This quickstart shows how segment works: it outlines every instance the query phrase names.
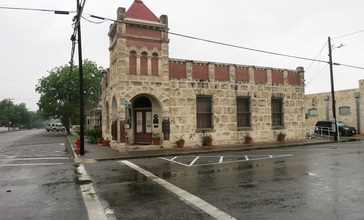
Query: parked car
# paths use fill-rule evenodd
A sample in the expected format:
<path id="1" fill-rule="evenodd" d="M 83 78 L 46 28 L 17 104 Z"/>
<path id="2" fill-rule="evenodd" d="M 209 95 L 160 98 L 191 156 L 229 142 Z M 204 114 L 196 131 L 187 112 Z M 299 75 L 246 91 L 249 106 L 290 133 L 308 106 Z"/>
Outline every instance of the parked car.
<path id="1" fill-rule="evenodd" d="M 315 126 L 315 133 L 318 134 L 331 134 L 332 132 L 332 127 L 333 121 L 318 121 Z M 354 127 L 348 126 L 343 122 L 341 121 L 337 121 L 337 123 L 340 137 L 341 136 L 351 136 L 355 134 L 356 134 L 356 130 Z"/>
<path id="2" fill-rule="evenodd" d="M 54 123 L 49 123 L 51 124 L 46 124 L 48 125 L 44 128 L 48 131 L 47 132 L 53 131 L 51 132 L 56 132 L 57 130 L 57 132 L 61 131 L 63 132 L 65 131 L 65 127 L 63 125 Z"/>

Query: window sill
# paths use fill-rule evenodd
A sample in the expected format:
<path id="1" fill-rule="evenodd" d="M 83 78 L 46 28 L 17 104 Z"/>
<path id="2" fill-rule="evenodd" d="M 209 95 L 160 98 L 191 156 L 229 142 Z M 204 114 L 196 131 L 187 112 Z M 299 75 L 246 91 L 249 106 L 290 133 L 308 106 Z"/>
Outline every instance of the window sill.
<path id="1" fill-rule="evenodd" d="M 209 132 L 213 132 L 216 130 L 212 128 L 198 128 L 200 129 L 196 129 L 195 132 L 196 133 L 202 133 Z"/>

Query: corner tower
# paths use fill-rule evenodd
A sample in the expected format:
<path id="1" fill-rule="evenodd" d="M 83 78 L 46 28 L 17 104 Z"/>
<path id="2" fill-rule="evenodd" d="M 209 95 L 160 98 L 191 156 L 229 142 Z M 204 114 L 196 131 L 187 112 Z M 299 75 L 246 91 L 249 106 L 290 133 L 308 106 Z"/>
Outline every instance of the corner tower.
<path id="1" fill-rule="evenodd" d="M 168 61 L 169 57 L 168 20 L 167 16 L 163 15 L 158 18 L 141 0 L 135 0 L 131 6 L 127 11 L 123 8 L 118 8 L 117 13 L 117 21 L 112 24 L 108 33 L 109 39 L 110 63 L 110 85 L 129 75 L 132 80 L 136 76 L 163 77 L 162 78 L 168 79 Z"/>
<path id="2" fill-rule="evenodd" d="M 168 19 L 166 15 L 163 15 L 158 18 L 141 0 L 135 0 L 127 11 L 120 6 L 117 10 L 117 20 L 110 27 L 108 35 L 109 37 L 109 59 L 110 64 L 108 73 L 104 75 L 102 83 L 103 96 L 103 127 L 104 137 L 110 137 L 112 147 L 118 146 L 122 147 L 126 140 L 130 143 L 152 144 L 152 133 L 162 133 L 162 119 L 169 115 L 169 50 L 168 27 Z"/>

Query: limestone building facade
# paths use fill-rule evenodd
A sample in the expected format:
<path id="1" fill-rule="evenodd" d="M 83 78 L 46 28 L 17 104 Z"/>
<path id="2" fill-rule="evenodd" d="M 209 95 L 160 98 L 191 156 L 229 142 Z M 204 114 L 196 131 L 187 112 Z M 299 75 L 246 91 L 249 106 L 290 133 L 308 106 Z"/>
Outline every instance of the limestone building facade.
<path id="1" fill-rule="evenodd" d="M 357 133 L 361 133 L 364 128 L 364 119 L 360 119 L 364 114 L 364 102 L 361 97 L 364 96 L 364 80 L 359 80 L 359 87 L 354 89 L 335 91 L 334 95 L 336 100 L 335 104 L 336 110 L 336 120 L 344 121 L 347 125 L 355 127 L 357 129 Z M 307 126 L 314 126 L 317 121 L 324 120 L 333 120 L 332 101 L 332 96 L 331 92 L 327 92 L 323 93 L 310 94 L 306 95 L 306 118 L 307 118 L 306 122 Z"/>
<path id="2" fill-rule="evenodd" d="M 102 83 L 102 118 L 103 136 L 110 139 L 112 147 L 123 150 L 126 144 L 140 144 L 151 145 L 153 136 L 159 136 L 161 140 L 160 144 L 165 148 L 176 148 L 176 140 L 182 137 L 185 141 L 185 147 L 202 147 L 202 136 L 209 135 L 213 136 L 213 145 L 219 145 L 244 144 L 244 136 L 250 135 L 255 143 L 276 141 L 278 133 L 284 131 L 288 140 L 300 140 L 305 138 L 305 114 L 304 83 L 304 71 L 302 67 L 292 70 L 222 63 L 177 59 L 169 57 L 168 17 L 162 14 L 159 18 L 140 0 L 135 0 L 129 9 L 117 8 L 117 22 L 111 25 L 108 35 L 110 42 L 109 50 L 110 54 L 110 63 L 109 72 L 104 75 Z"/>

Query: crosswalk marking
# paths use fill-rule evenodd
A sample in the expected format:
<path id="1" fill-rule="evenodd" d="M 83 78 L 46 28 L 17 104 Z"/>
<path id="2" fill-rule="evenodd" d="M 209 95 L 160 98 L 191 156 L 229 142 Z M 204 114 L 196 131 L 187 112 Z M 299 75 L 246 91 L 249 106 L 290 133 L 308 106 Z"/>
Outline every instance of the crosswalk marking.
<path id="1" fill-rule="evenodd" d="M 27 164 L 0 164 L 0 167 L 13 167 L 18 166 L 16 167 L 21 166 L 48 166 L 61 165 L 64 163 L 31 163 Z"/>
<path id="2" fill-rule="evenodd" d="M 69 157 L 35 157 L 37 158 L 31 157 L 33 158 L 0 158 L 0 161 L 20 161 L 37 160 L 60 160 L 69 159 Z"/>

